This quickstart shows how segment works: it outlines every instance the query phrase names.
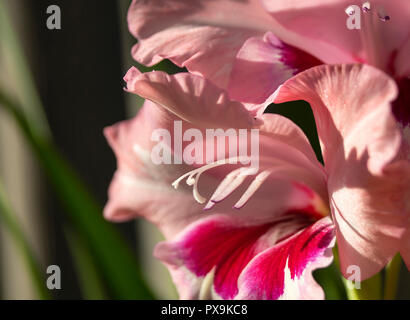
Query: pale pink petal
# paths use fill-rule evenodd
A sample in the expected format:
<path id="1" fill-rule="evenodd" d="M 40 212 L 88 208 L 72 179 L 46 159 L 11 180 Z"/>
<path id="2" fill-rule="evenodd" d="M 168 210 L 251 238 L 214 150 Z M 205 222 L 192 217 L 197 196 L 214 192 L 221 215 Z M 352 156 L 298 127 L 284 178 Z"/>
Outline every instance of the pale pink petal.
<path id="1" fill-rule="evenodd" d="M 338 231 L 337 238 L 339 250 L 341 271 L 345 276 L 349 275 L 348 268 L 353 265 L 361 267 L 361 276 L 366 279 L 379 272 L 398 251 L 409 252 L 402 248 L 405 241 L 404 232 L 409 229 L 409 219 L 410 215 L 409 194 L 410 187 L 409 183 L 410 171 L 390 166 L 385 169 L 384 177 L 367 176 L 353 167 L 344 187 L 335 181 L 331 181 L 329 188 L 334 189 L 331 201 L 331 206 L 336 227 Z M 335 179 L 341 179 L 340 175 Z"/>
<path id="2" fill-rule="evenodd" d="M 306 202 L 310 204 L 312 213 L 318 212 L 322 216 L 328 213 L 328 197 L 326 183 L 326 175 L 323 167 L 318 161 L 304 133 L 291 121 L 279 115 L 266 114 L 259 118 L 262 123 L 259 127 L 259 175 L 264 171 L 270 172 L 267 176 L 252 187 L 251 198 L 245 198 L 240 203 L 237 203 L 255 181 L 255 176 L 249 176 L 244 180 L 239 176 L 232 180 L 226 172 L 227 168 L 221 168 L 220 174 L 216 168 L 213 172 L 219 176 L 226 175 L 226 180 L 221 180 L 221 184 L 215 190 L 213 197 L 207 199 L 211 201 L 204 209 L 214 208 L 220 212 L 220 205 L 226 202 L 234 200 L 232 205 L 236 208 L 240 208 L 238 214 L 248 214 L 260 220 L 279 214 L 288 208 L 301 209 L 307 210 Z M 231 175 L 239 174 L 239 172 L 229 168 Z M 258 215 L 252 214 L 258 211 Z"/>
<path id="3" fill-rule="evenodd" d="M 332 248 L 334 245 L 334 226 L 329 218 L 324 218 L 311 226 L 304 229 L 291 237 L 279 242 L 273 247 L 262 252 L 251 261 L 241 275 L 239 279 L 239 299 L 266 299 L 273 300 L 280 299 L 301 300 L 324 299 L 324 293 L 322 289 L 314 279 L 312 273 L 315 269 L 327 267 L 333 261 Z"/>
<path id="4" fill-rule="evenodd" d="M 326 182 L 323 169 L 316 159 L 307 139 L 299 128 L 286 118 L 276 115 L 266 115 L 256 122 L 242 104 L 228 100 L 225 93 L 199 76 L 184 74 L 169 76 L 160 72 L 142 75 L 133 68 L 126 77 L 128 91 L 137 93 L 157 103 L 147 102 L 135 118 L 121 123 L 106 129 L 105 134 L 117 157 L 118 169 L 109 190 L 109 201 L 105 209 L 105 215 L 109 220 L 122 221 L 141 216 L 158 225 L 167 238 L 171 238 L 187 225 L 203 216 L 203 206 L 196 201 L 189 186 L 181 182 L 178 190 L 174 190 L 172 183 L 181 176 L 206 164 L 207 148 L 204 149 L 202 162 L 195 161 L 192 165 L 175 163 L 178 153 L 174 143 L 175 136 L 174 125 L 176 120 L 180 122 L 182 135 L 190 129 L 198 129 L 205 138 L 207 126 L 215 126 L 237 130 L 253 123 L 252 127 L 260 130 L 259 148 L 260 152 L 260 172 L 267 168 L 273 173 L 255 192 L 247 205 L 237 212 L 233 208 L 249 186 L 254 176 L 247 176 L 243 183 L 236 186 L 222 198 L 227 198 L 216 206 L 217 211 L 247 217 L 251 220 L 261 222 L 278 215 L 287 210 L 297 209 L 309 211 L 313 217 L 326 215 Z M 203 173 L 198 181 L 198 192 L 208 200 L 229 173 L 242 165 L 238 164 L 226 164 Z M 151 158 L 152 150 L 157 143 L 151 140 L 155 129 L 165 129 L 172 135 L 169 148 L 172 155 L 172 163 L 156 165 Z M 181 151 L 192 142 L 184 141 L 181 145 Z M 201 143 L 207 143 L 204 137 Z M 242 145 L 250 143 L 248 139 Z M 230 150 L 226 150 L 226 159 Z"/>
<path id="5" fill-rule="evenodd" d="M 172 186 L 174 180 L 196 167 L 183 164 L 175 163 L 176 153 L 170 145 L 173 158 L 172 164 L 155 164 L 151 157 L 153 146 L 157 143 L 151 140 L 154 129 L 167 129 L 174 139 L 174 121 L 182 121 L 181 133 L 184 133 L 193 126 L 174 115 L 163 107 L 147 100 L 142 108 L 134 119 L 125 121 L 105 129 L 105 134 L 110 145 L 113 149 L 117 158 L 117 164 L 118 168 L 114 176 L 109 189 L 109 200 L 104 210 L 104 214 L 107 219 L 114 221 L 123 221 L 138 217 L 143 217 L 157 225 L 167 238 L 171 238 L 180 231 L 188 224 L 204 216 L 203 207 L 195 201 L 190 187 L 183 183 L 176 191 Z M 201 179 L 200 191 L 206 195 L 210 195 L 217 186 L 219 182 L 227 173 L 228 168 L 220 171 L 213 171 L 209 174 L 202 174 Z M 226 212 L 232 212 L 233 201 L 222 204 L 220 208 Z M 197 129 L 203 130 L 202 126 L 196 126 Z M 184 142 L 183 147 L 189 142 Z"/>
<path id="6" fill-rule="evenodd" d="M 377 69 L 366 65 L 350 65 L 330 66 L 326 65 L 313 68 L 298 75 L 286 82 L 274 95 L 274 101 L 278 103 L 295 100 L 305 100 L 310 103 L 315 117 L 326 169 L 331 174 L 335 171 L 340 171 L 340 165 L 347 162 L 353 151 L 358 158 L 368 155 L 368 168 L 371 173 L 380 174 L 385 166 L 392 161 L 397 154 L 401 141 L 401 136 L 391 111 L 391 102 L 395 100 L 398 92 L 395 82 L 385 74 Z"/>
<path id="7" fill-rule="evenodd" d="M 160 105 L 180 118 L 186 121 L 202 127 L 215 128 L 251 128 L 255 122 L 252 116 L 244 106 L 240 102 L 231 101 L 225 91 L 218 88 L 202 77 L 186 73 L 181 73 L 174 75 L 169 75 L 164 72 L 153 72 L 141 74 L 136 68 L 131 68 L 125 77 L 127 84 L 127 91 L 131 92 L 156 103 Z"/>
<path id="8" fill-rule="evenodd" d="M 311 67 L 321 64 L 320 61 L 306 53 L 281 41 L 269 31 L 262 40 L 258 37 L 251 38 L 245 42 L 244 46 L 240 50 L 237 56 L 234 64 L 228 89 L 231 98 L 243 102 L 261 104 L 276 90 L 279 85 L 294 75 Z"/>
<path id="9" fill-rule="evenodd" d="M 156 224 L 167 238 L 171 238 L 188 224 L 204 216 L 203 206 L 195 201 L 190 188 L 182 182 L 177 191 L 171 185 L 178 177 L 195 168 L 187 165 L 155 165 L 150 158 L 150 151 L 154 143 L 150 140 L 153 130 L 159 127 L 166 128 L 172 133 L 173 118 L 171 114 L 164 109 L 150 102 L 146 103 L 135 119 L 121 123 L 106 129 L 105 133 L 118 158 L 118 169 L 109 188 L 109 200 L 104 211 L 106 218 L 115 221 L 122 221 L 141 216 Z M 293 131 L 290 121 L 283 118 L 285 123 L 289 122 L 289 126 L 277 126 L 278 132 L 271 131 L 272 138 L 262 136 L 260 148 L 269 152 L 260 165 L 265 166 L 275 166 L 270 156 L 278 158 L 277 169 L 252 197 L 249 204 L 237 212 L 233 208 L 252 180 L 252 176 L 246 177 L 243 185 L 229 193 L 229 198 L 217 204 L 217 211 L 224 212 L 246 217 L 251 221 L 265 221 L 279 215 L 285 210 L 298 209 L 305 210 L 315 217 L 326 214 L 326 197 L 325 180 L 320 168 L 310 163 L 309 159 L 301 152 L 281 143 L 270 142 L 276 133 L 278 138 L 289 136 L 288 144 L 296 143 L 298 130 L 295 124 Z M 212 170 L 201 175 L 198 190 L 209 199 L 218 186 L 235 166 L 229 166 Z M 183 132 L 190 128 L 184 123 Z M 298 143 L 303 146 L 303 135 Z M 281 116 L 267 115 L 274 118 Z"/>
<path id="10" fill-rule="evenodd" d="M 362 276 L 366 278 L 379 271 L 399 248 L 398 242 L 407 226 L 407 221 L 410 215 L 403 192 L 403 182 L 398 177 L 406 177 L 406 171 L 392 162 L 397 158 L 401 142 L 401 133 L 391 111 L 391 102 L 397 97 L 397 89 L 394 81 L 377 69 L 364 65 L 344 65 L 340 66 L 320 66 L 301 73 L 285 83 L 275 95 L 275 102 L 283 102 L 293 100 L 305 100 L 309 102 L 314 112 L 326 168 L 329 176 L 328 183 L 332 211 L 337 228 L 337 237 L 340 254 L 342 272 L 346 275 L 346 270 L 349 265 L 357 265 L 362 268 Z"/>
<path id="11" fill-rule="evenodd" d="M 217 215 L 194 223 L 173 242 L 163 242 L 156 246 L 155 255 L 170 267 L 179 290 L 186 298 L 215 298 L 232 299 L 236 298 L 239 292 L 238 281 L 242 272 L 257 254 L 275 245 L 279 248 L 282 246 L 282 241 L 308 225 L 309 221 L 300 216 L 289 216 L 288 218 L 258 225 L 252 224 L 245 220 L 232 216 Z M 300 273 L 319 253 L 322 248 L 319 249 L 317 238 L 323 238 L 323 234 L 309 242 L 306 236 L 298 249 L 302 249 L 298 256 L 294 256 L 292 262 L 293 271 Z M 309 246 L 307 252 L 303 252 L 303 245 Z M 331 239 L 326 243 L 322 242 L 323 246 L 328 246 Z M 316 251 L 311 246 L 316 242 Z M 194 286 L 189 289 L 192 283 Z"/>
<path id="12" fill-rule="evenodd" d="M 263 203 L 265 207 L 271 202 L 270 195 L 277 194 L 279 199 L 284 193 L 284 188 L 290 184 L 289 188 L 292 189 L 297 185 L 298 194 L 287 193 L 294 203 L 304 203 L 306 195 L 310 194 L 309 198 L 315 203 L 315 208 L 322 212 L 327 210 L 323 208 L 328 206 L 328 196 L 326 184 L 326 176 L 323 166 L 319 163 L 309 142 L 302 130 L 291 121 L 279 115 L 269 114 L 264 114 L 259 118 L 264 121 L 260 128 L 260 166 L 261 170 L 268 170 L 271 172 L 265 183 L 260 187 L 258 191 L 252 198 L 252 207 L 257 203 Z M 288 184 L 283 182 L 288 180 Z M 299 197 L 300 201 L 296 201 Z"/>
<path id="13" fill-rule="evenodd" d="M 128 90 L 157 103 L 194 127 L 199 128 L 256 128 L 260 130 L 259 163 L 261 169 L 278 167 L 282 168 L 281 177 L 276 184 L 283 184 L 283 180 L 296 181 L 305 184 L 322 198 L 326 199 L 325 183 L 323 171 L 307 139 L 301 130 L 289 120 L 283 117 L 275 115 L 264 115 L 256 122 L 243 104 L 229 100 L 225 92 L 219 89 L 201 77 L 188 74 L 179 74 L 171 76 L 161 72 L 154 72 L 146 74 L 139 74 L 135 69 L 131 69 L 126 76 Z M 221 170 L 215 169 L 213 175 L 219 177 L 227 175 L 227 170 L 233 170 L 225 166 Z M 286 176 L 286 171 L 293 172 L 293 176 L 288 175 L 291 179 Z M 293 183 L 287 183 L 289 190 L 293 189 Z M 266 184 L 268 188 L 277 189 L 271 185 Z M 267 206 L 265 211 L 273 206 Z M 267 201 L 263 199 L 261 205 Z M 293 195 L 290 199 L 296 199 Z M 282 189 L 286 190 L 285 184 Z"/>
<path id="14" fill-rule="evenodd" d="M 353 5 L 361 6 L 364 1 L 360 3 L 355 3 L 349 0 L 297 0 L 293 1 L 283 0 L 274 1 L 268 0 L 263 0 L 266 9 L 272 14 L 273 18 L 287 30 L 287 34 L 282 35 L 282 40 L 294 45 L 312 54 L 326 63 L 344 63 L 365 61 L 386 70 L 390 61 L 391 56 L 395 51 L 400 50 L 408 38 L 410 26 L 410 6 L 407 0 L 375 0 L 369 1 L 371 6 L 371 12 L 361 14 L 362 25 L 360 29 L 348 30 L 347 25 L 347 15 L 345 11 L 348 6 Z M 365 25 L 365 15 L 374 15 L 372 31 Z M 383 22 L 377 15 L 389 15 L 390 20 Z M 367 45 L 363 35 L 369 40 Z"/>
<path id="15" fill-rule="evenodd" d="M 146 65 L 153 65 L 164 59 L 170 59 L 180 67 L 187 67 L 189 71 L 198 73 L 210 79 L 217 85 L 221 87 L 226 87 L 233 61 L 239 49 L 248 38 L 260 35 L 271 29 L 271 19 L 258 0 L 193 0 L 189 1 L 181 0 L 160 0 L 154 1 L 134 0 L 129 10 L 128 19 L 130 32 L 140 41 L 133 47 L 133 56 L 139 62 Z"/>
<path id="16" fill-rule="evenodd" d="M 179 165 L 155 165 L 151 159 L 151 150 L 154 144 L 151 140 L 153 129 L 162 128 L 172 130 L 173 120 L 177 120 L 170 113 L 150 101 L 146 101 L 143 107 L 134 119 L 122 122 L 113 126 L 106 128 L 104 132 L 110 145 L 113 149 L 117 158 L 118 168 L 114 176 L 109 189 L 109 200 L 104 209 L 104 214 L 107 219 L 114 221 L 124 221 L 141 216 L 156 224 L 169 237 L 178 232 L 188 224 L 196 219 L 202 211 L 193 198 L 191 189 L 182 187 L 177 191 L 172 188 L 171 183 L 178 176 L 184 173 L 190 167 Z M 204 177 L 204 182 L 208 181 L 209 177 Z M 174 212 L 178 212 L 178 215 L 170 215 Z"/>
<path id="17" fill-rule="evenodd" d="M 283 151 L 283 154 L 294 151 L 298 153 L 301 156 L 295 156 L 289 157 L 288 161 L 291 163 L 295 163 L 302 166 L 306 166 L 306 168 L 314 172 L 315 176 L 322 176 L 318 171 L 322 170 L 322 167 L 317 160 L 316 156 L 306 136 L 301 129 L 290 120 L 280 115 L 268 114 L 263 114 L 260 118 L 264 123 L 259 127 L 262 141 L 266 141 L 266 146 L 260 151 L 269 155 L 269 151 L 264 151 L 268 149 L 277 152 Z M 274 143 L 274 141 L 283 144 L 282 148 L 273 145 L 269 148 L 269 143 Z M 301 158 L 307 158 L 305 159 L 297 161 Z"/>

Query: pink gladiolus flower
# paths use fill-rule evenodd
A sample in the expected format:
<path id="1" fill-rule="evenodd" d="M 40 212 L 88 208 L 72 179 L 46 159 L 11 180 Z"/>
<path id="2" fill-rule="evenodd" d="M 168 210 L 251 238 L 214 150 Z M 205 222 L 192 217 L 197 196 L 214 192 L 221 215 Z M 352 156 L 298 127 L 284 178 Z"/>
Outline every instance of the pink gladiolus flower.
<path id="1" fill-rule="evenodd" d="M 394 104 L 394 114 L 401 124 L 406 138 L 410 142 L 410 59 L 410 4 L 408 0 L 372 0 L 363 4 L 360 29 L 348 30 L 346 8 L 357 3 L 352 0 L 200 0 L 185 1 L 177 0 L 143 1 L 134 0 L 130 8 L 128 17 L 130 31 L 140 42 L 133 48 L 133 55 L 136 60 L 145 65 L 152 65 L 167 57 L 178 65 L 186 67 L 190 72 L 203 75 L 221 88 L 226 89 L 232 99 L 250 104 L 247 108 L 263 103 L 279 85 L 297 73 L 319 64 L 366 63 L 374 66 L 386 72 L 396 81 L 399 88 L 399 94 Z"/>
<path id="2" fill-rule="evenodd" d="M 399 250 L 406 261 L 410 261 L 409 248 L 402 243 L 409 221 L 409 180 L 402 177 L 410 174 L 408 163 L 398 158 L 402 136 L 391 111 L 391 104 L 398 95 L 396 84 L 381 71 L 367 65 L 345 65 L 341 66 L 319 66 L 300 73 L 286 82 L 268 99 L 251 110 L 245 104 L 231 100 L 226 92 L 200 76 L 184 73 L 171 76 L 161 72 L 141 74 L 133 67 L 125 77 L 128 91 L 148 100 L 136 117 L 106 129 L 105 134 L 118 159 L 118 167 L 109 190 L 109 199 L 104 212 L 106 219 L 121 221 L 141 216 L 156 224 L 168 240 L 158 245 L 154 254 L 168 266 L 182 298 L 265 299 L 320 299 L 325 296 L 311 275 L 313 270 L 327 266 L 332 260 L 331 249 L 337 237 L 342 273 L 351 265 L 360 266 L 363 279 L 377 273 Z M 150 139 L 154 129 L 163 128 L 172 133 L 175 121 L 182 121 L 184 133 L 193 128 L 203 131 L 208 128 L 259 129 L 259 171 L 254 175 L 247 175 L 245 166 L 225 162 L 154 165 L 150 157 L 154 142 Z M 308 101 L 314 112 L 325 165 L 319 164 L 307 139 L 297 126 L 282 116 L 260 113 L 269 103 L 302 99 Z M 214 19 L 220 18 L 215 7 L 223 8 L 226 1 L 208 1 L 202 10 L 211 10 Z M 240 1 L 228 17 L 248 12 L 245 1 Z M 195 32 L 183 25 L 178 25 L 179 31 L 191 37 L 195 48 Z M 258 27 L 264 20 L 258 16 L 242 21 Z M 167 1 L 167 8 L 186 6 L 185 2 Z M 161 21 L 165 25 L 177 16 L 170 13 Z M 191 11 L 187 9 L 187 22 L 193 23 Z M 175 59 L 187 59 L 168 49 Z M 155 13 L 144 12 L 153 20 Z M 197 56 L 188 60 L 195 64 Z M 203 18 L 199 9 L 197 18 Z M 144 50 L 144 42 L 138 50 Z M 209 38 L 210 47 L 214 38 Z"/>

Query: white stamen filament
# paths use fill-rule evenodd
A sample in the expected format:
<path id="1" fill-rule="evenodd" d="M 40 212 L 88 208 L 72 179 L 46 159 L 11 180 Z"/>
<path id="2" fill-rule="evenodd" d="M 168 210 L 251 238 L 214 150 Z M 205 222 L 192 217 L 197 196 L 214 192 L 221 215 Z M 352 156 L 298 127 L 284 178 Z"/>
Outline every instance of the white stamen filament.
<path id="1" fill-rule="evenodd" d="M 370 12 L 371 8 L 370 2 L 365 2 L 364 4 L 363 2 L 362 9 L 365 13 L 366 12 Z"/>
<path id="2" fill-rule="evenodd" d="M 241 174 L 245 171 L 249 169 L 244 167 L 231 171 L 224 179 L 219 185 L 211 197 L 204 210 L 208 210 L 212 208 L 215 204 L 225 199 L 243 183 L 246 178 L 246 175 Z"/>
<path id="3" fill-rule="evenodd" d="M 349 6 L 345 9 L 345 13 L 350 16 L 352 16 L 354 14 L 355 10 L 354 6 L 352 5 Z"/>
<path id="4" fill-rule="evenodd" d="M 254 194 L 260 187 L 263 183 L 269 176 L 271 173 L 271 171 L 266 170 L 261 172 L 261 173 L 257 175 L 248 188 L 239 200 L 235 205 L 234 208 L 235 208 L 239 209 L 243 207 Z"/>
<path id="5" fill-rule="evenodd" d="M 250 159 L 247 157 L 233 157 L 235 158 L 230 158 L 219 160 L 213 163 L 208 164 L 187 173 L 183 175 L 173 182 L 172 185 L 176 190 L 178 188 L 181 181 L 186 179 L 186 184 L 193 187 L 193 194 L 194 198 L 198 203 L 202 204 L 206 202 L 206 198 L 201 195 L 198 190 L 198 182 L 200 177 L 202 173 L 208 170 L 227 164 L 237 163 Z M 240 177 L 245 177 L 256 173 L 254 168 L 250 167 L 245 168 L 239 168 L 241 169 L 238 173 L 238 169 L 233 171 L 238 174 L 235 175 L 232 171 L 232 174 L 227 181 L 223 180 L 221 184 L 225 181 L 225 185 L 230 183 L 233 176 L 235 176 L 235 178 Z M 217 189 L 218 193 L 222 192 L 222 187 Z"/>

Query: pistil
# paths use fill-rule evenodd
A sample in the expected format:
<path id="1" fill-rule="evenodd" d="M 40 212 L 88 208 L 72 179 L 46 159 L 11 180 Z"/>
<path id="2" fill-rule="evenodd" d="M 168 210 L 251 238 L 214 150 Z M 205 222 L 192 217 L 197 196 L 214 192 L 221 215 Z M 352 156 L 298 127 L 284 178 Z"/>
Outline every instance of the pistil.
<path id="1" fill-rule="evenodd" d="M 360 30 L 360 35 L 363 47 L 364 48 L 367 60 L 368 63 L 381 69 L 387 71 L 387 60 L 386 53 L 383 47 L 383 42 L 381 38 L 381 34 L 380 30 L 381 26 L 381 22 L 386 22 L 390 20 L 390 16 L 385 13 L 382 8 L 377 8 L 369 2 L 365 2 L 362 6 L 363 18 L 363 22 L 362 27 Z"/>

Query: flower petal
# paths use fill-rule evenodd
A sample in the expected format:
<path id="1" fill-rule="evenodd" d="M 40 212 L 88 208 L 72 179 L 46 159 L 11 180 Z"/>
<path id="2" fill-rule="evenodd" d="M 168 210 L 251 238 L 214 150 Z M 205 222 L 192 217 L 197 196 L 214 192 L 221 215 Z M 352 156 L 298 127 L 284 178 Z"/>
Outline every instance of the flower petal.
<path id="1" fill-rule="evenodd" d="M 330 66 L 326 65 L 313 68 L 296 76 L 284 84 L 274 95 L 274 102 L 278 103 L 302 99 L 309 102 L 314 113 L 326 168 L 329 173 L 339 170 L 340 161 L 345 162 L 353 150 L 359 158 L 368 152 L 368 161 L 369 171 L 375 174 L 380 174 L 383 169 L 397 154 L 401 141 L 401 136 L 391 111 L 391 102 L 397 97 L 397 88 L 395 82 L 378 69 L 365 65 L 350 65 Z"/>
<path id="2" fill-rule="evenodd" d="M 187 166 L 179 165 L 155 165 L 151 158 L 151 151 L 154 143 L 151 139 L 153 131 L 158 128 L 173 130 L 172 125 L 175 117 L 164 109 L 147 100 L 135 118 L 120 123 L 105 129 L 104 133 L 117 158 L 117 164 L 118 168 L 114 176 L 109 189 L 109 200 L 104 209 L 104 216 L 111 221 L 125 221 L 140 216 L 144 217 L 156 224 L 165 235 L 169 237 L 178 232 L 188 224 L 196 219 L 202 211 L 193 198 L 191 191 L 187 188 L 181 188 L 177 191 L 172 188 L 171 184 L 175 177 L 182 174 L 187 170 Z M 206 185 L 210 177 L 204 177 L 204 181 Z M 178 215 L 172 215 L 173 212 L 178 212 Z"/>
<path id="3" fill-rule="evenodd" d="M 262 252 L 251 261 L 241 275 L 239 279 L 239 293 L 238 298 L 243 299 L 289 299 L 293 300 L 298 299 L 324 299 L 324 294 L 322 289 L 313 278 L 312 273 L 315 269 L 327 267 L 332 261 L 333 257 L 331 248 L 334 246 L 334 228 L 329 218 L 324 218 L 311 226 L 307 227 L 291 237 Z"/>
<path id="4" fill-rule="evenodd" d="M 157 245 L 155 255 L 170 267 L 174 277 L 181 292 L 190 292 L 187 288 L 191 283 L 195 283 L 196 292 L 192 291 L 185 298 L 198 298 L 201 292 L 207 297 L 229 299 L 235 298 L 239 292 L 238 280 L 243 270 L 252 260 L 256 255 L 274 245 L 281 246 L 280 241 L 290 236 L 306 226 L 310 222 L 300 215 L 287 217 L 289 218 L 258 225 L 253 225 L 246 221 L 233 216 L 218 215 L 199 221 L 191 226 L 185 231 L 174 242 L 164 242 Z M 312 259 L 311 249 L 310 251 L 293 258 L 295 272 L 300 272 Z M 204 284 L 209 292 L 205 294 L 203 288 Z M 212 286 L 207 281 L 210 277 L 212 281 Z M 304 239 L 305 244 L 312 244 Z"/>
<path id="5" fill-rule="evenodd" d="M 188 224 L 202 217 L 214 213 L 210 209 L 214 207 L 215 211 L 234 214 L 261 223 L 279 215 L 284 211 L 294 209 L 308 210 L 315 217 L 327 214 L 327 205 L 326 181 L 323 169 L 316 159 L 307 139 L 299 128 L 289 120 L 278 115 L 265 115 L 256 121 L 242 104 L 228 100 L 224 92 L 201 77 L 188 74 L 180 74 L 171 76 L 158 72 L 143 75 L 132 69 L 126 76 L 128 90 L 156 102 L 147 102 L 135 118 L 106 129 L 105 133 L 118 158 L 118 169 L 109 190 L 109 201 L 105 209 L 105 215 L 109 220 L 122 221 L 138 216 L 143 216 L 158 226 L 167 238 L 171 238 L 179 232 Z M 227 184 L 221 198 L 209 204 L 207 213 L 202 212 L 203 206 L 196 202 L 188 186 L 182 183 L 178 190 L 174 190 L 171 184 L 180 177 L 207 164 L 207 155 L 210 150 L 214 151 L 214 147 L 208 148 L 205 130 L 217 126 L 236 131 L 245 127 L 259 129 L 259 173 L 266 169 L 271 172 L 263 184 L 255 186 L 252 182 L 255 176 L 247 176 L 241 183 Z M 210 199 L 214 191 L 223 192 L 217 188 L 231 172 L 241 167 L 241 163 L 227 164 L 202 173 L 198 185 L 194 188 L 196 198 Z M 200 146 L 204 151 L 201 159 L 195 159 L 191 164 L 175 161 L 183 156 L 178 156 L 177 143 L 191 129 L 199 130 L 201 137 L 198 142 L 182 141 L 180 147 L 181 151 L 192 144 Z M 158 143 L 152 138 L 157 129 L 166 130 L 169 134 L 170 164 L 155 164 L 152 158 L 152 152 Z M 244 197 L 240 203 L 241 210 L 236 211 L 233 207 L 251 185 L 253 190 L 247 193 L 252 198 Z M 248 136 L 237 144 L 250 150 L 253 143 Z M 231 150 L 227 147 L 223 156 L 228 158 Z M 174 128 L 176 121 L 180 124 L 179 133 Z M 213 154 L 212 158 L 215 162 L 217 154 Z"/>
<path id="6" fill-rule="evenodd" d="M 329 0 L 321 1 L 317 0 L 311 1 L 298 0 L 290 2 L 283 0 L 276 1 L 262 0 L 268 12 L 270 12 L 274 19 L 284 27 L 289 32 L 282 35 L 282 40 L 298 47 L 312 54 L 326 63 L 337 63 L 358 61 L 360 58 L 355 55 L 361 50 L 360 38 L 346 27 L 346 23 L 347 17 L 345 11 L 346 7 L 353 4 L 346 0 Z M 300 37 L 295 37 L 295 34 Z"/>
<path id="7" fill-rule="evenodd" d="M 362 277 L 367 278 L 379 271 L 399 249 L 399 242 L 407 226 L 407 221 L 410 215 L 403 188 L 405 184 L 398 176 L 407 176 L 405 166 L 398 165 L 394 162 L 398 155 L 401 143 L 401 134 L 391 110 L 391 103 L 397 95 L 397 89 L 394 81 L 377 69 L 364 65 L 345 65 L 341 66 L 320 66 L 301 73 L 285 83 L 275 94 L 275 103 L 293 100 L 305 100 L 309 102 L 314 112 L 326 168 L 329 176 L 328 183 L 332 212 L 337 228 L 337 236 L 340 254 L 342 272 L 346 274 L 348 265 L 357 265 L 362 268 Z"/>
<path id="8" fill-rule="evenodd" d="M 229 93 L 231 98 L 240 102 L 261 104 L 276 90 L 279 85 L 294 75 L 311 67 L 321 64 L 319 60 L 300 50 L 281 41 L 270 32 L 268 32 L 263 39 L 256 37 L 247 40 L 237 55 L 233 68 L 228 88 Z"/>
<path id="9" fill-rule="evenodd" d="M 254 122 L 254 118 L 241 103 L 229 100 L 227 93 L 201 77 L 187 73 L 181 73 L 174 75 L 169 75 L 164 72 L 153 72 L 141 74 L 136 68 L 131 68 L 125 77 L 127 84 L 127 91 L 135 94 L 154 102 L 163 107 L 185 121 L 201 126 L 211 128 L 249 128 L 253 126 Z"/>
<path id="10" fill-rule="evenodd" d="M 293 1 L 281 0 L 274 1 L 268 0 L 263 0 L 265 7 L 280 24 L 288 31 L 287 35 L 290 39 L 286 39 L 286 33 L 281 39 L 312 54 L 326 63 L 337 63 L 366 62 L 370 63 L 372 53 L 363 45 L 361 33 L 367 31 L 363 25 L 360 29 L 349 30 L 347 26 L 347 16 L 345 12 L 346 8 L 356 3 L 349 0 L 297 0 Z M 371 12 L 361 14 L 363 24 L 364 14 L 375 14 L 374 29 L 371 34 L 367 34 L 376 53 L 383 55 L 382 64 L 376 66 L 386 70 L 392 53 L 400 49 L 408 38 L 408 31 L 410 27 L 410 7 L 407 0 L 392 1 L 388 0 L 371 0 Z M 390 16 L 390 20 L 386 22 L 377 19 L 377 14 L 385 13 Z"/>
<path id="11" fill-rule="evenodd" d="M 328 198 L 326 183 L 327 178 L 323 166 L 319 163 L 309 142 L 302 130 L 291 121 L 281 116 L 270 114 L 264 114 L 259 118 L 264 121 L 260 128 L 260 167 L 272 171 L 271 175 L 260 189 L 259 193 L 254 196 L 256 202 L 269 204 L 272 200 L 269 195 L 273 195 L 277 193 L 278 197 L 286 189 L 281 189 L 288 185 L 282 181 L 290 181 L 295 188 L 295 183 L 309 194 L 311 194 L 310 199 L 318 211 L 327 214 Z M 298 197 L 303 204 L 305 200 L 301 193 L 297 193 L 291 202 L 297 203 Z M 278 179 L 279 183 L 273 183 Z M 284 200 L 287 198 L 280 198 Z"/>
<path id="12" fill-rule="evenodd" d="M 133 47 L 133 56 L 139 62 L 146 65 L 153 65 L 164 59 L 170 59 L 179 66 L 186 67 L 191 71 L 205 76 L 222 88 L 226 87 L 234 57 L 247 38 L 259 35 L 262 36 L 270 27 L 271 18 L 262 7 L 258 0 L 246 0 L 242 1 L 228 0 L 194 0 L 190 1 L 172 0 L 144 1 L 140 0 L 133 0 L 128 15 L 129 28 L 131 32 L 140 42 Z"/>
<path id="13" fill-rule="evenodd" d="M 271 169 L 279 165 L 285 173 L 284 164 L 294 172 L 302 170 L 298 177 L 294 177 L 298 182 L 306 184 L 325 200 L 324 175 L 321 166 L 317 160 L 307 138 L 295 124 L 283 117 L 276 115 L 264 115 L 255 121 L 250 112 L 240 103 L 229 100 L 225 92 L 219 89 L 201 77 L 188 74 L 179 74 L 171 76 L 161 72 L 155 72 L 144 74 L 139 74 L 132 68 L 126 76 L 128 91 L 138 94 L 143 97 L 155 102 L 195 128 L 203 129 L 216 128 L 258 128 L 260 133 L 259 142 L 259 165 L 261 169 L 266 168 Z M 220 175 L 225 176 L 226 168 Z"/>

